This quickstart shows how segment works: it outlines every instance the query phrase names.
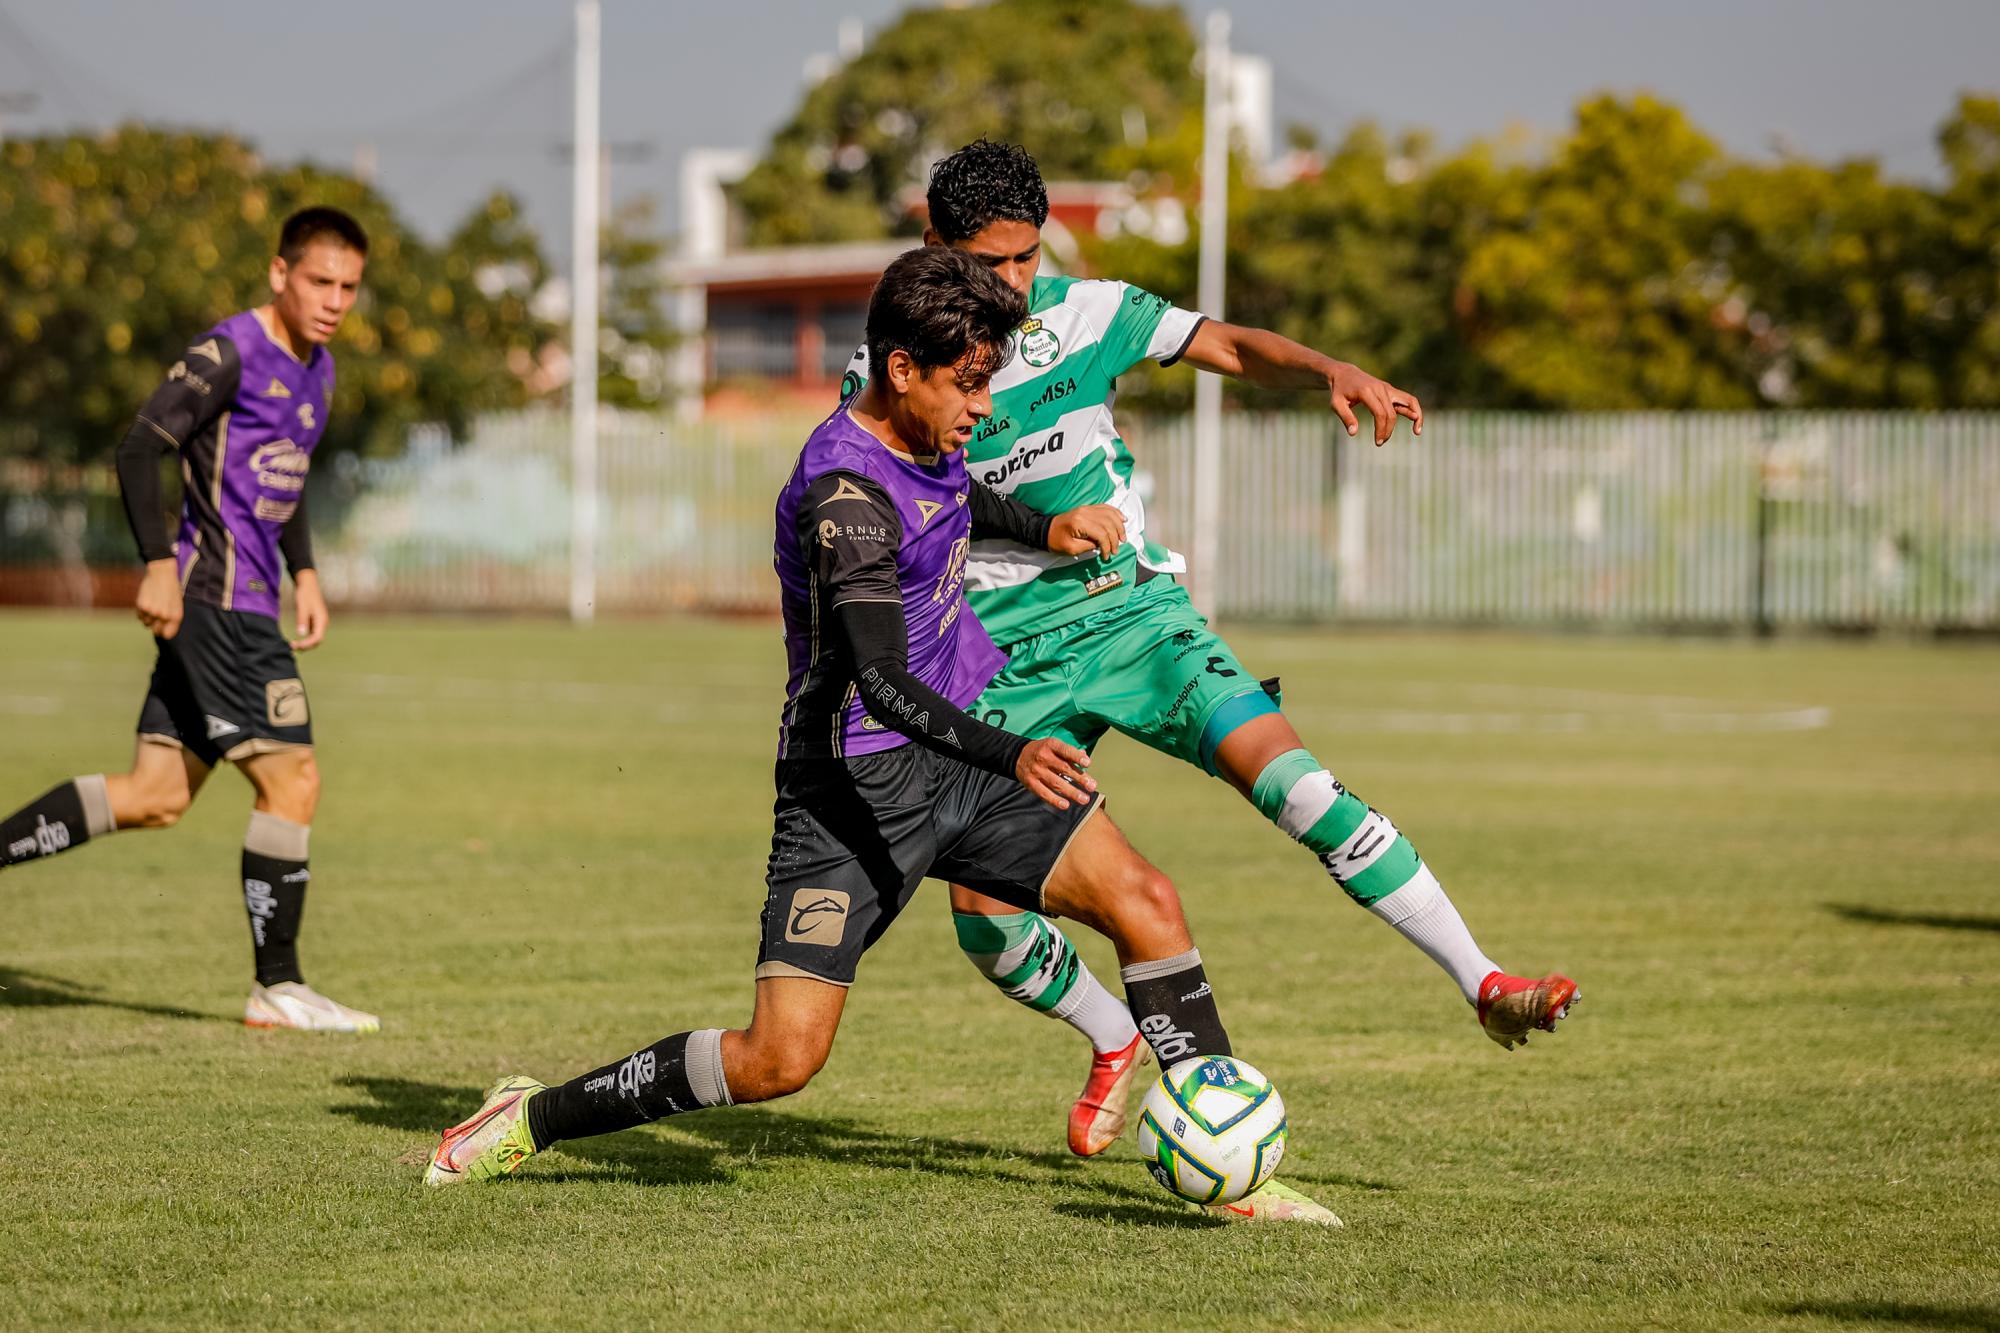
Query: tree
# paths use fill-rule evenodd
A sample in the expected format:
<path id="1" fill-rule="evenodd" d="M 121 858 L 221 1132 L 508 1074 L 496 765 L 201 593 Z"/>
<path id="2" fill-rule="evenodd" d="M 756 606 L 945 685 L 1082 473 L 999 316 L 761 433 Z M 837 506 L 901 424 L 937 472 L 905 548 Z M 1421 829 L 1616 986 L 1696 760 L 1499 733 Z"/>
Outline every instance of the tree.
<path id="1" fill-rule="evenodd" d="M 195 332 L 266 297 L 265 273 L 281 219 L 306 203 L 330 204 L 353 213 L 371 235 L 371 256 L 362 298 L 335 343 L 340 368 L 326 448 L 398 452 L 409 424 L 445 420 L 461 430 L 477 411 L 519 405 L 528 391 L 508 360 L 531 352 L 551 332 L 533 317 L 527 299 L 546 268 L 511 199 L 497 194 L 476 210 L 442 251 L 409 232 L 382 197 L 350 178 L 301 164 L 272 169 L 238 138 L 128 126 L 105 135 L 13 140 L 0 149 L 0 412 L 50 460 L 89 462 L 107 457 L 140 405 Z M 520 277 L 494 285 L 496 271 Z"/>
<path id="2" fill-rule="evenodd" d="M 1190 119 L 1199 117 L 1200 96 L 1193 65 L 1195 42 L 1180 11 L 1123 0 L 1000 0 L 990 5 L 911 10 L 882 32 L 863 54 L 814 88 L 736 192 L 755 245 L 873 238 L 912 230 L 901 201 L 936 158 L 979 136 L 1030 145 L 1050 179 L 1122 178 L 1137 171 L 1187 178 L 1192 167 Z"/>

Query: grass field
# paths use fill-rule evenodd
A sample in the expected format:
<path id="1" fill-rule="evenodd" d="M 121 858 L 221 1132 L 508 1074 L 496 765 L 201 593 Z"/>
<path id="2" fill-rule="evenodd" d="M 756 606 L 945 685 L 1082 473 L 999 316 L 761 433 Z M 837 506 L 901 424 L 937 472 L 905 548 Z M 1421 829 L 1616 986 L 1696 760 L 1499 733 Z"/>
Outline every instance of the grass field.
<path id="1" fill-rule="evenodd" d="M 1087 1164 L 1062 1152 L 1062 1121 L 1085 1060 L 1072 1033 L 1003 1002 L 958 956 L 935 885 L 864 964 L 831 1065 L 802 1096 L 563 1146 L 501 1186 L 426 1193 L 418 1174 L 434 1138 L 503 1070 L 565 1077 L 677 1029 L 745 1021 L 766 847 L 780 655 L 775 625 L 684 621 L 570 631 L 555 624 L 352 620 L 305 662 L 326 776 L 302 955 L 317 985 L 386 1017 L 379 1037 L 317 1039 L 241 1028 L 249 949 L 235 870 L 249 789 L 221 773 L 179 829 L 122 836 L 0 877 L 0 1326 L 1079 1328 L 1370 1326 L 1419 1329 L 1996 1328 L 2000 1307 L 2000 652 L 1972 647 L 1264 632 L 1233 636 L 1253 668 L 1283 672 L 1294 721 L 1338 774 L 1410 832 L 1492 954 L 1515 969 L 1568 969 L 1588 999 L 1559 1035 L 1503 1055 L 1428 961 L 1331 890 L 1312 861 L 1221 786 L 1114 737 L 1096 768 L 1133 840 L 1179 881 L 1238 1050 L 1276 1079 L 1291 1109 L 1286 1177 L 1344 1215 L 1347 1229 L 1224 1227 L 1174 1210 L 1125 1147 Z M 123 618 L 0 614 L 0 807 L 11 808 L 64 776 L 123 765 L 151 651 Z"/>

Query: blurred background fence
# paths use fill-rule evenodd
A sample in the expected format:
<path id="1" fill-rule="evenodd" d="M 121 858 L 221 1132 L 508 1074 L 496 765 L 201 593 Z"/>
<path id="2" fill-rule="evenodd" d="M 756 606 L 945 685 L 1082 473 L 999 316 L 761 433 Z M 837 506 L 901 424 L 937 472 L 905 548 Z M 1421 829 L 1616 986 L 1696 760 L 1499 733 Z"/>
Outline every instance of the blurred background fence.
<path id="1" fill-rule="evenodd" d="M 1241 414 L 1226 418 L 1218 604 L 1224 618 L 1628 627 L 2000 630 L 2000 414 L 1435 414 L 1420 443 L 1402 437 L 1383 450 L 1341 439 L 1323 413 Z M 562 612 L 567 601 L 568 418 L 556 412 L 481 418 L 468 441 L 455 446 L 441 429 L 418 428 L 403 456 L 385 462 L 337 454 L 313 472 L 312 505 L 323 580 L 339 606 L 388 610 Z M 667 415 L 607 414 L 601 447 L 600 609 L 611 614 L 685 610 L 757 613 L 775 610 L 770 511 L 811 419 L 688 422 Z M 122 602 L 136 570 L 109 470 L 52 467 L 0 460 L 0 600 L 75 605 Z M 1192 429 L 1186 417 L 1128 422 L 1154 528 L 1180 550 L 1192 542 Z"/>

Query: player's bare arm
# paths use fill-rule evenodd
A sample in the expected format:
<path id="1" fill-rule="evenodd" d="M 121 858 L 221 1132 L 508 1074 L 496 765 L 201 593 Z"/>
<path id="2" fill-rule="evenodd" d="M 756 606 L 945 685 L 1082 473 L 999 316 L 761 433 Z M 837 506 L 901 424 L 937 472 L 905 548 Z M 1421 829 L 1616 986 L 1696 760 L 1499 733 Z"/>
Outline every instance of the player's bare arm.
<path id="1" fill-rule="evenodd" d="M 1191 365 L 1268 388 L 1327 389 L 1333 409 L 1351 436 L 1359 433 L 1355 405 L 1367 408 L 1374 420 L 1376 446 L 1387 443 L 1398 415 L 1412 420 L 1413 434 L 1422 434 L 1423 408 L 1417 397 L 1347 362 L 1339 361 L 1271 331 L 1210 320 L 1202 324 L 1183 356 Z"/>

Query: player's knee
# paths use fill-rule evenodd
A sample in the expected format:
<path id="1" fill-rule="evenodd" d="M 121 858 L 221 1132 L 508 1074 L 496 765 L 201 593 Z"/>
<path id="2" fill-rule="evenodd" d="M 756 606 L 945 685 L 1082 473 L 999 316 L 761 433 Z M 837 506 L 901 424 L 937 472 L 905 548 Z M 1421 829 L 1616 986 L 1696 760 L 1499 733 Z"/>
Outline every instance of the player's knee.
<path id="1" fill-rule="evenodd" d="M 759 1034 L 754 1029 L 749 1034 L 740 1060 L 730 1062 L 726 1075 L 732 1100 L 738 1103 L 769 1100 L 802 1091 L 824 1065 L 828 1052 L 824 1046 L 809 1040 L 773 1039 L 770 1034 Z"/>
<path id="2" fill-rule="evenodd" d="M 1143 860 L 1132 872 L 1126 899 L 1131 909 L 1153 922 L 1180 923 L 1183 913 L 1177 888 L 1166 874 Z"/>
<path id="3" fill-rule="evenodd" d="M 177 824 L 192 804 L 192 794 L 186 785 L 150 784 L 135 786 L 122 793 L 115 812 L 122 826 L 155 829 L 167 828 Z"/>
<path id="4" fill-rule="evenodd" d="M 823 1064 L 823 1057 L 795 1048 L 754 1049 L 743 1069 L 730 1071 L 729 1082 L 732 1099 L 737 1102 L 763 1101 L 791 1095 L 804 1089 Z"/>

